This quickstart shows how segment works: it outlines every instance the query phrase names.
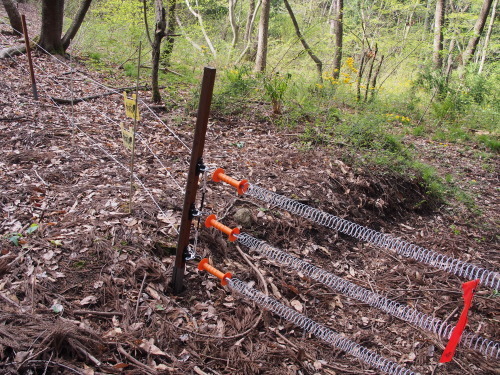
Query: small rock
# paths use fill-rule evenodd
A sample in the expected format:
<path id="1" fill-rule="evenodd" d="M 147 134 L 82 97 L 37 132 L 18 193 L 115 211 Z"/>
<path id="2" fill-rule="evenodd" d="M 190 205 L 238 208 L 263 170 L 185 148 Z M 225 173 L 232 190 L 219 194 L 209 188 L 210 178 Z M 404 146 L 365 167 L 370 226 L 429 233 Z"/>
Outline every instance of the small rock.
<path id="1" fill-rule="evenodd" d="M 246 208 L 239 208 L 234 215 L 234 220 L 240 225 L 244 227 L 251 226 L 254 220 L 252 214 L 250 210 Z"/>

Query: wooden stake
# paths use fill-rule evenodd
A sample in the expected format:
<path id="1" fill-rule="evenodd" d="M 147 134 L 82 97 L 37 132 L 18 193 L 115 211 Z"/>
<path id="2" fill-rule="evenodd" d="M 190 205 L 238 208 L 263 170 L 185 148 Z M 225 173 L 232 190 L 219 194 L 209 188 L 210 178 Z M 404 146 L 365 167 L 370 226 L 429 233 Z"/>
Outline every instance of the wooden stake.
<path id="1" fill-rule="evenodd" d="M 216 68 L 206 67 L 205 66 L 196 125 L 189 169 L 186 186 L 183 210 L 177 247 L 175 263 L 172 282 L 174 291 L 174 294 L 179 294 L 183 289 L 183 282 L 185 266 L 184 252 L 189 245 L 193 209 L 194 209 L 199 180 L 199 176 L 200 172 L 199 168 L 202 163 L 205 139 L 209 116 L 216 71 Z"/>
<path id="2" fill-rule="evenodd" d="M 24 13 L 21 17 L 22 21 L 23 32 L 25 41 L 27 57 L 28 57 L 28 61 L 30 73 L 31 82 L 33 94 L 35 100 L 38 100 L 38 96 L 37 89 L 34 72 L 31 54 L 31 52 L 26 21 Z"/>
<path id="3" fill-rule="evenodd" d="M 141 41 L 139 45 L 138 64 L 137 69 L 136 90 L 135 88 L 136 94 L 135 98 L 136 102 L 136 109 L 134 115 L 133 135 L 132 140 L 131 160 L 130 165 L 130 181 L 129 204 L 129 213 L 133 212 L 132 211 L 132 207 L 133 185 L 134 169 L 135 149 L 135 140 L 137 124 L 137 119 L 139 111 L 138 104 L 139 99 L 138 94 L 139 80 L 141 60 L 141 55 L 142 43 Z"/>

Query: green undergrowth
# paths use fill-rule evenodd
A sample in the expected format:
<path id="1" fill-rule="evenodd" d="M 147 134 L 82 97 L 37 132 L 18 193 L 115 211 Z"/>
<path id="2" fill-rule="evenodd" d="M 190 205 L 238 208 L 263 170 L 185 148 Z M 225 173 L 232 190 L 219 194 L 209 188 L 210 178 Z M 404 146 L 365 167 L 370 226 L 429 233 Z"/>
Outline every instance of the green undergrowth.
<path id="1" fill-rule="evenodd" d="M 189 35 L 198 47 L 185 38 L 177 37 L 168 67 L 181 75 L 160 72 L 160 80 L 167 109 L 184 106 L 186 116 L 191 116 L 198 105 L 203 66 L 210 65 L 218 68 L 212 103 L 212 113 L 216 116 L 234 116 L 267 126 L 271 123 L 279 129 L 298 134 L 297 148 L 306 149 L 320 147 L 342 149 L 349 162 L 364 168 L 377 168 L 384 173 L 393 173 L 424 183 L 428 196 L 441 202 L 453 196 L 472 207 L 473 198 L 460 195 L 452 181 L 440 176 L 432 166 L 422 163 L 417 150 L 410 140 L 417 138 L 475 148 L 488 155 L 496 156 L 500 149 L 500 100 L 497 93 L 500 82 L 500 63 L 490 63 L 480 75 L 476 65 L 472 64 L 461 79 L 456 71 L 448 78 L 428 66 L 421 53 L 405 60 L 394 70 L 383 67 L 376 89 L 360 86 L 361 99 L 357 100 L 356 87 L 359 58 L 355 49 L 346 49 L 338 80 L 334 76 L 325 63 L 321 81 L 315 71 L 314 65 L 296 39 L 293 29 L 288 27 L 288 19 L 277 7 L 273 7 L 267 70 L 263 73 L 254 73 L 251 59 L 243 58 L 235 65 L 239 51 L 231 48 L 229 39 L 211 39 L 217 50 L 217 57 L 211 54 L 194 19 L 183 18 L 184 29 L 178 33 Z M 136 77 L 138 46 L 140 40 L 143 46 L 142 65 L 150 66 L 150 47 L 144 32 L 142 3 L 109 0 L 98 3 L 90 12 L 74 46 L 90 66 L 116 76 Z M 331 56 L 331 46 L 319 39 L 311 44 L 320 56 Z M 207 24 L 218 19 L 223 8 L 210 3 Z M 322 28 L 320 23 L 314 23 L 304 30 L 311 43 Z M 150 69 L 141 69 L 141 84 L 149 84 Z M 154 20 L 153 9 L 149 7 L 149 20 Z M 485 163 L 485 169 L 492 164 Z"/>

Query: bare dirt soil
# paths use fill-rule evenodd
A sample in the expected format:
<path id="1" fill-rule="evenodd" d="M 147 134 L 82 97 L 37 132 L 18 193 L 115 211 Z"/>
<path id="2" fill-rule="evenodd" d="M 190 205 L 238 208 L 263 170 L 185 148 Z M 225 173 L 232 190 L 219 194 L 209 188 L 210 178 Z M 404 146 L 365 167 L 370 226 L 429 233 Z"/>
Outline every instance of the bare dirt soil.
<path id="1" fill-rule="evenodd" d="M 120 94 L 71 105 L 57 105 L 48 96 L 69 99 L 108 91 L 87 77 L 110 87 L 129 86 L 119 70 L 114 76 L 102 76 L 73 61 L 74 74 L 66 58 L 53 58 L 36 51 L 34 58 L 40 101 L 33 101 L 25 56 L 0 60 L 0 374 L 161 374 L 377 374 L 372 369 L 220 286 L 216 279 L 197 270 L 195 262 L 187 264 L 185 292 L 175 297 L 169 288 L 173 259 L 195 119 L 182 101 L 171 112 L 141 108 L 135 170 L 139 180 L 134 181 L 132 213 L 128 213 L 129 181 L 128 164 L 130 153 L 123 147 L 119 123 L 132 124 L 125 116 Z M 341 148 L 325 147 L 303 150 L 297 135 L 274 127 L 271 122 L 212 114 L 207 135 L 205 161 L 208 165 L 226 168 L 227 173 L 334 214 L 426 247 L 492 269 L 498 269 L 498 159 L 483 161 L 474 146 L 446 145 L 409 138 L 426 161 L 435 165 L 442 174 L 452 174 L 475 199 L 475 211 L 466 210 L 459 202 L 444 205 L 437 202 L 421 203 L 429 198 L 417 179 L 405 179 L 383 171 L 346 165 Z M 461 284 L 464 280 L 357 241 L 236 194 L 229 186 L 207 181 L 203 212 L 215 213 L 225 225 L 234 226 L 351 281 L 450 322 L 456 322 L 462 307 Z M 497 362 L 468 349 L 459 348 L 452 363 L 437 365 L 445 342 L 373 308 L 337 294 L 323 286 L 228 242 L 218 231 L 199 228 L 197 253 L 211 259 L 213 264 L 327 326 L 386 357 L 423 374 L 499 374 Z M 483 286 L 477 291 L 469 317 L 469 329 L 491 339 L 498 339 L 499 297 Z M 1 34 L 0 47 L 15 45 L 15 37 Z M 149 104 L 149 91 L 139 94 Z"/>

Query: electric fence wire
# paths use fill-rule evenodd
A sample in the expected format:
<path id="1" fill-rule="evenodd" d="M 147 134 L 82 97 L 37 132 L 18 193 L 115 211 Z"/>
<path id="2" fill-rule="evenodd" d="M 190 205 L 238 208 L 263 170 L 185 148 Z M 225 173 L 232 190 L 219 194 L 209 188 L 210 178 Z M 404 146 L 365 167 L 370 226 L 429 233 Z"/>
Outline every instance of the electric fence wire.
<path id="1" fill-rule="evenodd" d="M 174 137 L 176 139 L 188 150 L 191 151 L 191 149 L 177 134 L 177 133 L 170 128 L 154 111 L 146 102 L 140 99 L 140 101 L 148 110 Z M 89 75 L 78 70 L 75 71 L 80 74 L 87 79 L 96 85 L 109 91 L 122 95 L 122 92 L 110 87 L 103 84 L 94 79 Z M 73 68 L 65 62 L 49 52 L 34 40 L 30 38 L 30 42 L 37 46 L 41 50 L 53 59 L 67 68 L 71 70 Z M 6 22 L 0 19 L 0 23 L 7 26 Z M 23 36 L 23 34 L 16 30 L 17 33 Z"/>
<path id="2" fill-rule="evenodd" d="M 253 301 L 261 307 L 268 310 L 289 321 L 327 343 L 333 347 L 337 348 L 357 358 L 372 367 L 391 375 L 416 375 L 418 374 L 378 354 L 359 344 L 344 337 L 338 333 L 316 322 L 302 314 L 255 289 L 248 286 L 245 282 L 233 277 L 227 279 L 229 288 L 234 291 Z"/>
<path id="3" fill-rule="evenodd" d="M 175 179 L 159 157 L 156 154 L 152 149 L 149 143 L 146 138 L 141 135 L 141 131 L 136 131 L 137 138 L 140 139 L 145 146 L 152 155 L 158 162 L 165 171 L 168 177 L 170 177 L 174 183 L 180 190 L 181 193 L 184 193 L 184 190 Z M 119 123 L 104 112 L 98 113 L 111 122 L 119 127 L 120 125 Z M 54 82 L 60 86 L 67 91 L 70 91 L 66 86 L 57 81 Z M 39 70 L 41 66 L 38 66 L 35 62 L 34 64 Z M 71 91 L 71 95 L 73 96 L 73 91 Z M 72 112 L 73 110 L 73 102 L 72 105 Z"/>
<path id="4" fill-rule="evenodd" d="M 416 309 L 395 301 L 357 285 L 322 269 L 314 265 L 271 246 L 263 241 L 257 239 L 246 233 L 241 233 L 237 237 L 239 243 L 278 263 L 300 272 L 314 280 L 323 284 L 338 292 L 386 312 L 395 317 L 412 324 L 417 327 L 436 334 L 443 339 L 448 340 L 455 326 L 439 319 L 421 312 Z M 475 350 L 486 356 L 498 359 L 500 352 L 500 343 L 484 338 L 469 331 L 464 331 L 461 340 L 461 346 Z"/>
<path id="5" fill-rule="evenodd" d="M 162 161 L 152 149 L 149 143 L 146 138 L 142 136 L 140 131 L 136 131 L 137 138 L 140 139 L 145 146 L 152 155 L 157 161 L 174 183 L 179 189 L 181 193 L 184 193 L 184 190 L 175 179 L 167 168 Z M 56 80 L 54 80 L 55 84 L 61 87 L 70 93 L 73 99 L 74 92 L 72 89 L 68 89 L 67 87 Z M 114 124 L 119 126 L 119 123 L 104 112 L 98 113 Z M 74 110 L 73 101 L 72 99 L 71 107 L 72 115 L 72 119 L 71 124 L 74 124 Z M 43 69 L 35 63 L 32 64 L 40 70 Z M 73 74 L 73 67 L 71 67 Z M 45 76 L 49 77 L 48 75 Z"/>
<path id="6" fill-rule="evenodd" d="M 483 268 L 410 243 L 402 239 L 394 237 L 388 234 L 378 232 L 374 230 L 341 218 L 275 193 L 250 183 L 245 194 L 259 200 L 321 225 L 352 237 L 395 252 L 400 255 L 470 280 L 479 279 L 482 284 L 496 290 L 500 290 L 500 273 Z"/>
<path id="7" fill-rule="evenodd" d="M 67 115 L 61 107 L 48 93 L 43 86 L 40 86 L 41 89 L 52 102 L 57 109 L 58 109 L 69 124 L 76 128 L 89 139 L 94 146 L 98 148 L 111 159 L 117 164 L 127 171 L 130 169 L 128 168 L 91 136 L 84 131 L 78 124 L 72 121 Z M 161 214 L 165 217 L 167 216 L 149 189 L 145 185 L 139 177 L 135 173 L 134 176 L 135 179 L 150 198 L 156 206 Z M 178 235 L 180 233 L 175 226 L 171 226 Z M 29 74 L 29 72 L 21 65 L 19 65 L 25 72 Z M 8 56 L 15 62 L 18 62 L 12 56 Z M 3 36 L 1 36 L 4 41 L 7 39 Z M 39 68 L 35 63 L 34 65 Z M 18 49 L 19 53 L 21 51 Z"/>

